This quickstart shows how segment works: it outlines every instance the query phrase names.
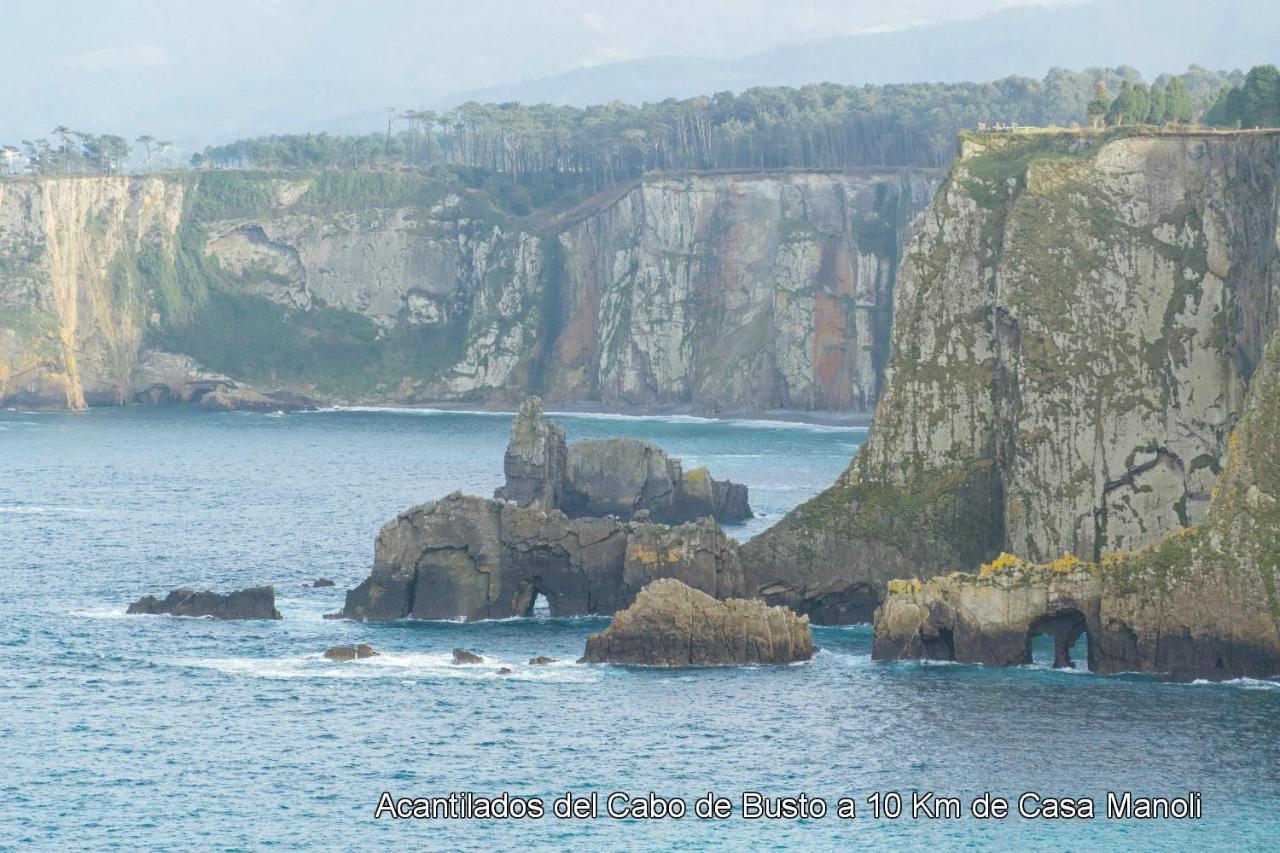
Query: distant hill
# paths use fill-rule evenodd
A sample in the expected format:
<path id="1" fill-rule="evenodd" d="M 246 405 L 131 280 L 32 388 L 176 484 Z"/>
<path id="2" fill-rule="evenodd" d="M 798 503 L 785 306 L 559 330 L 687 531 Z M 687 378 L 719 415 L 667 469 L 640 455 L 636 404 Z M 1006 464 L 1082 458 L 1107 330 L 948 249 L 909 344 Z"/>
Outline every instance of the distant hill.
<path id="1" fill-rule="evenodd" d="M 967 21 L 943 23 L 896 31 L 842 36 L 776 48 L 728 61 L 694 57 L 651 58 L 580 69 L 515 85 L 485 88 L 448 98 L 439 106 L 452 106 L 467 100 L 582 105 L 620 100 L 635 103 L 759 86 L 794 85 L 816 82 L 865 83 L 953 82 L 996 79 L 1012 74 L 1041 77 L 1051 68 L 1134 66 L 1150 80 L 1158 73 L 1195 64 L 1214 69 L 1234 69 L 1280 60 L 1280 5 L 1271 0 L 1224 0 L 1207 4 L 1198 0 L 1097 0 L 1079 5 L 1011 8 Z"/>

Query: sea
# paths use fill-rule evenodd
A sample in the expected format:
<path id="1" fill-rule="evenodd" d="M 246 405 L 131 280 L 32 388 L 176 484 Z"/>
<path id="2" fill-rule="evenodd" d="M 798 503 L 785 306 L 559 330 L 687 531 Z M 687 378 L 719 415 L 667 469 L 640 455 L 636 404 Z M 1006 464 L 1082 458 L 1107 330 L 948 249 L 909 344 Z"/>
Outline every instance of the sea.
<path id="1" fill-rule="evenodd" d="M 0 849 L 256 850 L 263 849 L 567 850 L 1274 849 L 1280 846 L 1280 680 L 1170 684 L 1156 677 L 1052 670 L 1049 646 L 1037 644 L 1035 665 L 1007 668 L 871 660 L 870 626 L 816 627 L 813 660 L 792 666 L 659 670 L 576 664 L 587 635 L 605 628 L 608 618 L 529 618 L 467 624 L 408 621 L 369 625 L 323 619 L 370 570 L 376 533 L 398 511 L 457 490 L 488 496 L 500 483 L 511 414 L 363 408 L 284 414 L 204 413 L 180 406 L 63 413 L 0 412 Z M 686 462 L 748 485 L 755 518 L 728 531 L 744 541 L 835 480 L 866 436 L 865 429 L 791 422 L 554 414 L 572 439 L 628 436 L 656 443 Z M 131 600 L 185 586 L 225 590 L 275 584 L 282 622 L 227 622 L 124 614 Z M 1198 798 L 1200 817 L 1150 820 L 1108 818 L 1107 795 Z M 478 818 L 447 806 L 506 796 L 544 804 L 544 817 Z M 382 653 L 358 662 L 328 663 L 325 648 L 363 641 Z M 481 653 L 487 664 L 457 668 L 450 663 L 455 646 Z M 1007 804 L 1007 817 L 974 816 L 974 800 Z M 537 654 L 560 659 L 547 667 L 527 664 Z M 399 818 L 385 801 L 425 816 Z M 334 588 L 307 587 L 318 576 L 334 579 Z M 743 796 L 772 816 L 753 817 Z"/>

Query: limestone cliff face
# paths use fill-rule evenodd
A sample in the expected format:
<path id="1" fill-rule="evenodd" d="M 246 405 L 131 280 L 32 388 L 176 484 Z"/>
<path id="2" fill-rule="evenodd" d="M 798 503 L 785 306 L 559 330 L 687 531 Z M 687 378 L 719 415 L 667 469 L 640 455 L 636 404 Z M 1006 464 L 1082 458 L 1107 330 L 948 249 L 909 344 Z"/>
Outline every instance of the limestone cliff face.
<path id="1" fill-rule="evenodd" d="M 1280 275 L 1276 239 L 1280 139 L 1269 133 L 1103 136 L 1065 133 L 1006 137 L 986 134 L 969 139 L 903 260 L 895 306 L 892 363 L 868 442 L 836 485 L 744 548 L 744 563 L 766 597 L 813 611 L 816 620 L 867 618 L 889 579 L 973 568 L 1002 550 L 1033 561 L 1069 554 L 1095 561 L 1108 552 L 1140 548 L 1203 518 L 1264 340 L 1274 324 Z"/>
<path id="2" fill-rule="evenodd" d="M 891 305 L 901 236 L 931 195 L 931 181 L 922 175 L 864 177 L 798 174 L 781 176 L 709 176 L 645 181 L 612 205 L 568 229 L 559 237 L 565 274 L 560 295 L 565 325 L 555 345 L 546 395 L 599 400 L 611 404 L 692 404 L 701 411 L 738 411 L 777 408 L 870 411 L 878 395 L 887 349 Z"/>
<path id="3" fill-rule="evenodd" d="M 154 376 L 133 376 L 135 362 L 185 358 L 183 382 L 214 374 L 253 386 L 363 402 L 515 401 L 534 390 L 550 400 L 685 406 L 708 412 L 782 408 L 869 411 L 879 394 L 900 243 L 911 220 L 927 202 L 935 181 L 924 173 L 720 175 L 646 179 L 619 193 L 584 204 L 564 221 L 505 213 L 485 192 L 435 174 L 206 172 L 162 176 L 5 181 L 0 187 L 0 338 L 0 402 L 63 406 L 155 399 Z"/>
<path id="4" fill-rule="evenodd" d="M 157 295 L 137 279 L 135 259 L 168 250 L 181 218 L 184 187 L 161 179 L 69 178 L 38 181 L 0 181 L 0 403 L 81 408 L 91 402 L 123 402 Z"/>
<path id="5" fill-rule="evenodd" d="M 1214 490 L 1206 521 L 1180 530 L 1141 550 L 1105 554 L 1099 562 L 1083 562 L 1069 555 L 1050 564 L 1031 564 L 1006 554 L 974 573 L 890 583 L 885 603 L 876 611 L 873 655 L 879 658 L 921 657 L 998 665 L 1030 663 L 1031 637 L 1045 632 L 1055 638 L 1055 665 L 1067 665 L 1069 647 L 1085 633 L 1089 667 L 1096 672 L 1154 671 L 1186 678 L 1226 678 L 1280 674 L 1280 430 L 1280 336 L 1274 338 L 1254 376 L 1240 426 L 1229 438 L 1224 472 Z"/>

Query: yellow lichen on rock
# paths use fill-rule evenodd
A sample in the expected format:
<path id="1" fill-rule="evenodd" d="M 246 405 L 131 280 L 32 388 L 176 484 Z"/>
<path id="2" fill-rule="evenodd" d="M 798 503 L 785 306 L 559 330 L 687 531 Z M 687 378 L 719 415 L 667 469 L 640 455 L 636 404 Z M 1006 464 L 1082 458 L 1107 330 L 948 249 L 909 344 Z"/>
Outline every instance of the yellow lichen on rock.
<path id="1" fill-rule="evenodd" d="M 995 559 L 987 563 L 982 564 L 979 572 L 981 576 L 989 576 L 993 574 L 1021 567 L 1024 562 L 1014 555 L 1006 552 L 1001 552 Z"/>

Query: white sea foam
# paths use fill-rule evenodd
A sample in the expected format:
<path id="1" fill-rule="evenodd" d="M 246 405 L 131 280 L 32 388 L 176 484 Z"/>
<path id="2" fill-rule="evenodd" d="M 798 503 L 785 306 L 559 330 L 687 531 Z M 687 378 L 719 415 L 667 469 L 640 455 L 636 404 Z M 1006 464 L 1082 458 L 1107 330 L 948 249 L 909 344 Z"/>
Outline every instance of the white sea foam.
<path id="1" fill-rule="evenodd" d="M 719 424 L 758 429 L 787 430 L 865 434 L 869 427 L 845 424 L 825 424 L 798 421 L 742 418 L 718 418 L 681 414 L 633 414 L 598 412 L 546 411 L 546 416 L 567 419 L 632 421 L 646 421 L 679 424 Z M 309 410 L 313 413 L 339 413 L 344 412 L 402 414 L 427 416 L 454 415 L 486 416 L 512 418 L 515 412 L 506 411 L 463 409 L 443 409 L 427 407 L 365 406 L 335 406 Z"/>
<path id="2" fill-rule="evenodd" d="M 1215 681 L 1204 679 L 1197 679 L 1189 683 L 1193 686 L 1233 687 L 1238 689 L 1272 691 L 1280 690 L 1280 681 L 1244 677 L 1240 678 L 1220 681 Z"/>
<path id="3" fill-rule="evenodd" d="M 112 607 L 102 606 L 95 606 L 79 609 L 67 610 L 66 615 L 78 618 L 101 619 L 121 619 L 127 616 L 125 607 L 121 606 Z"/>
<path id="4" fill-rule="evenodd" d="M 172 663 L 182 666 L 212 669 L 226 674 L 271 679 L 381 679 L 392 678 L 404 684 L 406 678 L 429 679 L 446 679 L 481 682 L 499 680 L 538 682 L 584 682 L 597 680 L 599 672 L 568 660 L 546 665 L 536 665 L 487 657 L 483 664 L 453 665 L 451 653 L 423 653 L 383 652 L 373 657 L 351 661 L 336 662 L 325 659 L 322 654 L 311 654 L 299 657 L 174 659 Z M 512 670 L 509 674 L 498 674 L 502 667 Z"/>
<path id="5" fill-rule="evenodd" d="M 0 514 L 34 515 L 39 514 L 86 514 L 94 512 L 92 508 L 71 506 L 25 505 L 0 505 Z"/>

